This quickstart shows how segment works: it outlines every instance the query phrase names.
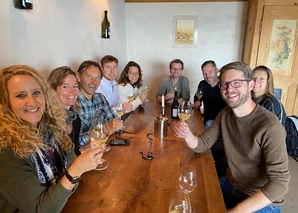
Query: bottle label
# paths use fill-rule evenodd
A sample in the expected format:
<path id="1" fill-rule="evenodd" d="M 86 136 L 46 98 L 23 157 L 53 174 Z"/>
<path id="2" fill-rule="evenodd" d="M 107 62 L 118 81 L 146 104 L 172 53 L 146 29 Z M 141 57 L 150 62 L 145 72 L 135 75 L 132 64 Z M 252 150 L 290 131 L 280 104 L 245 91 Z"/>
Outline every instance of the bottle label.
<path id="1" fill-rule="evenodd" d="M 172 117 L 178 117 L 178 109 L 173 108 L 172 111 Z"/>

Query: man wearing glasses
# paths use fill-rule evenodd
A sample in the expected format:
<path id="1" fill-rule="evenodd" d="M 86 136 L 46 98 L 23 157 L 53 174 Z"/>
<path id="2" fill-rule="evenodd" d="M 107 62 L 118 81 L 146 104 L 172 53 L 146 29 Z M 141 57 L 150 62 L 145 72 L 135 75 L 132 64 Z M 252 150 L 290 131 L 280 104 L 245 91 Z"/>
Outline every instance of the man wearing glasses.
<path id="1" fill-rule="evenodd" d="M 252 71 L 250 67 L 240 62 L 234 62 L 221 67 L 220 76 L 221 95 L 229 107 L 224 108 L 215 119 L 212 126 L 207 130 L 198 136 L 191 133 L 187 124 L 180 122 L 175 126 L 176 133 L 183 135 L 188 146 L 196 152 L 203 152 L 210 147 L 222 136 L 228 165 L 226 177 L 219 178 L 220 183 L 225 203 L 229 213 L 236 212 L 246 213 L 247 212 L 280 212 L 281 206 L 284 202 L 284 196 L 288 190 L 289 179 L 290 177 L 288 169 L 288 159 L 285 142 L 286 134 L 285 130 L 275 115 L 253 101 L 251 95 L 254 86 L 254 82 L 252 78 Z"/>
<path id="2" fill-rule="evenodd" d="M 157 103 L 162 101 L 162 95 L 166 96 L 165 97 L 165 101 L 170 102 L 172 102 L 174 98 L 174 94 L 176 90 L 177 92 L 178 102 L 187 101 L 191 100 L 190 99 L 189 79 L 186 77 L 181 75 L 184 67 L 184 63 L 179 59 L 175 59 L 171 61 L 169 65 L 170 69 L 170 76 L 165 77 L 161 80 L 156 96 Z"/>

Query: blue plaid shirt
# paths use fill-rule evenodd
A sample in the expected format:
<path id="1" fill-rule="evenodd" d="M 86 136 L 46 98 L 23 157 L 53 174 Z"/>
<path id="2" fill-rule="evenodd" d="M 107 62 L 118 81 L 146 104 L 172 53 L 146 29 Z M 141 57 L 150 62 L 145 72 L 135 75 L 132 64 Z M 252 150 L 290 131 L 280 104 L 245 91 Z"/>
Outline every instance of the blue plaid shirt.
<path id="1" fill-rule="evenodd" d="M 113 119 L 118 117 L 111 107 L 110 106 L 107 100 L 103 94 L 99 93 L 93 94 L 93 96 L 92 100 L 88 100 L 82 93 L 79 93 L 78 98 L 78 99 L 80 103 L 80 109 L 78 113 L 79 116 L 81 120 L 81 124 L 80 135 L 79 139 L 80 147 L 84 145 L 88 140 L 88 134 L 91 122 L 98 114 L 107 122 L 108 122 Z"/>

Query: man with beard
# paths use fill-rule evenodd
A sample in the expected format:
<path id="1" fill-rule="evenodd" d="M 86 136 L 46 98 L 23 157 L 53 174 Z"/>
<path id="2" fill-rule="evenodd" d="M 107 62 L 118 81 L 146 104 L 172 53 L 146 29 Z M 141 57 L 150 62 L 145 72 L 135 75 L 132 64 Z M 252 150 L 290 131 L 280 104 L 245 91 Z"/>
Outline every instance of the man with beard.
<path id="1" fill-rule="evenodd" d="M 204 105 L 204 115 L 203 113 L 205 129 L 209 128 L 215 118 L 224 107 L 227 106 L 223 99 L 222 98 L 220 93 L 219 82 L 218 73 L 218 69 L 214 61 L 210 60 L 204 62 L 201 66 L 201 68 L 204 80 L 203 80 L 199 83 L 198 88 L 200 88 L 203 90 L 203 94 L 202 98 L 198 99 L 198 98 L 195 94 L 194 99 L 194 106 L 196 108 L 200 108 L 202 101 Z"/>
<path id="2" fill-rule="evenodd" d="M 174 129 L 176 133 L 184 136 L 187 145 L 196 152 L 202 152 L 211 147 L 222 135 L 228 167 L 227 175 L 219 180 L 225 203 L 229 213 L 239 212 L 243 213 L 250 212 L 280 212 L 281 206 L 284 202 L 284 196 L 288 190 L 289 179 L 290 177 L 288 169 L 288 159 L 285 142 L 286 134 L 285 130 L 275 115 L 253 101 L 251 95 L 254 86 L 254 82 L 252 78 L 252 71 L 250 67 L 240 62 L 233 62 L 222 67 L 220 71 L 220 78 L 221 94 L 223 98 L 229 106 L 224 108 L 215 119 L 211 127 L 198 136 L 192 134 L 186 122 L 178 122 Z"/>
<path id="3" fill-rule="evenodd" d="M 189 79 L 186 77 L 181 75 L 184 68 L 184 63 L 179 59 L 175 59 L 170 62 L 169 66 L 170 70 L 170 76 L 164 77 L 161 81 L 159 85 L 156 97 L 157 102 L 161 102 L 162 100 L 162 95 L 166 96 L 165 97 L 165 101 L 170 102 L 172 102 L 174 98 L 174 94 L 176 90 L 177 92 L 178 102 L 187 101 L 191 100 L 190 99 Z"/>
<path id="4" fill-rule="evenodd" d="M 101 116 L 105 121 L 109 123 L 111 130 L 110 132 L 120 129 L 122 125 L 122 121 L 118 117 L 110 106 L 104 95 L 100 93 L 95 94 L 96 90 L 100 84 L 102 76 L 102 72 L 100 67 L 98 63 L 94 61 L 89 60 L 81 63 L 77 73 L 78 80 L 80 88 L 80 92 L 78 98 L 80 109 L 78 113 L 81 120 L 80 139 L 79 138 L 80 147 L 84 145 L 88 140 L 88 134 L 90 126 L 92 119 L 96 118 L 97 116 Z"/>

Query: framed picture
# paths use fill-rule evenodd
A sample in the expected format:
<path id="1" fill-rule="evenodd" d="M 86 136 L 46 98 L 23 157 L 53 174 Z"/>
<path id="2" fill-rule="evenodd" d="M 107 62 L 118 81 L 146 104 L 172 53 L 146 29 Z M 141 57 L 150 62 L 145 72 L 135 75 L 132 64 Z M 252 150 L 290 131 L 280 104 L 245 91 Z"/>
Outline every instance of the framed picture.
<path id="1" fill-rule="evenodd" d="M 196 16 L 174 16 L 173 21 L 173 31 L 172 35 L 173 39 L 173 47 L 196 47 L 197 43 L 198 25 L 198 17 Z"/>

